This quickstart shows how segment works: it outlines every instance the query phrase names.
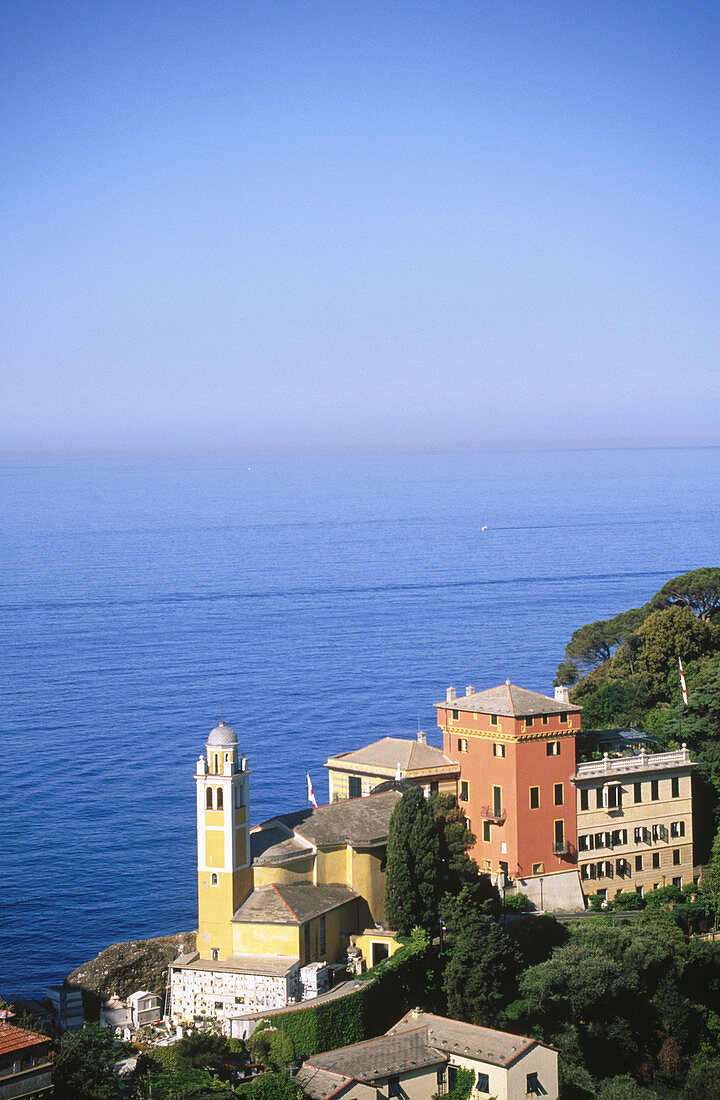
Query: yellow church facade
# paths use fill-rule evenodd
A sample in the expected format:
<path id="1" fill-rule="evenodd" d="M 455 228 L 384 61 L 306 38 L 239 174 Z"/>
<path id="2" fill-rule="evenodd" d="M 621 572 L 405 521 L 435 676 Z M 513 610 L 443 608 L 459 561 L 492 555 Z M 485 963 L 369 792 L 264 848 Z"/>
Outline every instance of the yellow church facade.
<path id="1" fill-rule="evenodd" d="M 251 829 L 249 821 L 250 772 L 234 731 L 222 721 L 211 732 L 195 771 L 197 826 L 198 910 L 197 952 L 174 961 L 170 968 L 171 1016 L 180 1023 L 209 1016 L 226 1020 L 250 1011 L 279 1007 L 303 996 L 303 969 L 311 964 L 344 962 L 353 936 L 384 922 L 385 856 L 390 816 L 401 794 L 393 789 L 365 798 L 279 815 Z"/>

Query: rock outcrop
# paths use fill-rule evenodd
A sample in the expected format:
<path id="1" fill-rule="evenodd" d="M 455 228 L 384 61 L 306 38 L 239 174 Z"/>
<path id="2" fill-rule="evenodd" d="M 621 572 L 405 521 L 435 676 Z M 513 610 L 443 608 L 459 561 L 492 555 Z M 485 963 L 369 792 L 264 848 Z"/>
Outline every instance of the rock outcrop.
<path id="1" fill-rule="evenodd" d="M 180 955 L 196 951 L 197 932 L 193 931 L 144 940 L 116 944 L 105 949 L 94 959 L 73 970 L 66 979 L 66 986 L 82 990 L 86 1019 L 98 1019 L 101 1003 L 114 997 L 124 1001 L 130 994 L 139 990 L 146 990 L 165 996 L 168 964 Z"/>

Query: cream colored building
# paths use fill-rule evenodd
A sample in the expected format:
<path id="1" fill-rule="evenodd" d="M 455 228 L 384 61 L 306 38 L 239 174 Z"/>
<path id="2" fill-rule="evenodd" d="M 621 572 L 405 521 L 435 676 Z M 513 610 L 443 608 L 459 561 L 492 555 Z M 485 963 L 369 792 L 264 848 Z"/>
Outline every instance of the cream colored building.
<path id="1" fill-rule="evenodd" d="M 254 1011 L 281 1007 L 301 996 L 299 969 L 315 962 L 344 962 L 353 935 L 384 921 L 385 855 L 391 813 L 402 795 L 393 788 L 363 799 L 280 815 L 252 829 L 249 823 L 249 770 L 233 730 L 222 721 L 211 733 L 196 767 L 199 918 L 197 952 L 177 959 L 169 969 L 171 1016 L 177 1023 L 212 1016 L 225 1020 Z"/>
<path id="2" fill-rule="evenodd" d="M 684 886 L 693 882 L 692 761 L 685 745 L 679 750 L 655 754 L 640 753 L 635 755 L 612 758 L 605 754 L 602 760 L 578 764 L 574 780 L 577 800 L 578 864 L 582 888 L 586 896 L 599 893 L 609 899 L 622 892 L 644 892 L 668 885 Z"/>
<path id="3" fill-rule="evenodd" d="M 558 1055 L 555 1049 L 534 1039 L 468 1024 L 413 1009 L 384 1036 L 311 1057 L 304 1062 L 296 1078 L 312 1100 L 377 1100 L 398 1096 L 411 1100 L 430 1100 L 436 1094 L 444 1095 L 454 1087 L 457 1072 L 460 1068 L 472 1071 L 474 1083 L 469 1100 L 515 1100 L 529 1096 L 541 1096 L 549 1100 L 558 1100 Z"/>
<path id="4" fill-rule="evenodd" d="M 386 737 L 360 749 L 330 757 L 325 764 L 329 777 L 329 802 L 333 802 L 367 796 L 378 784 L 395 779 L 405 779 L 416 783 L 424 788 L 428 794 L 445 793 L 456 795 L 460 766 L 439 748 L 427 744 L 425 733 L 419 732 L 416 740 Z"/>

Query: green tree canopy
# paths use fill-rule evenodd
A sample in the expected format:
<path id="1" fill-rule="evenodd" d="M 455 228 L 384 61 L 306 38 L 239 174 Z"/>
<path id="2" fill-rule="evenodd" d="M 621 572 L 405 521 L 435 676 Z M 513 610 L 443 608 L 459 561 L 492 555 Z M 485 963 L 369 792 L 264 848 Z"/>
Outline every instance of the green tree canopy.
<path id="1" fill-rule="evenodd" d="M 416 925 L 429 931 L 438 924 L 439 880 L 439 862 L 440 844 L 431 808 L 419 787 L 413 787 L 405 793 L 395 807 L 390 821 L 387 850 L 386 903 L 386 921 L 393 930 L 408 935 Z"/>
<path id="2" fill-rule="evenodd" d="M 149 1075 L 143 1078 L 139 1090 L 139 1096 L 144 1100 L 235 1100 L 236 1094 L 229 1086 L 205 1070 L 186 1067 L 175 1071 Z"/>
<path id="3" fill-rule="evenodd" d="M 440 889 L 453 894 L 458 894 L 464 885 L 477 880 L 480 872 L 477 863 L 468 853 L 475 843 L 476 837 L 467 827 L 465 816 L 454 795 L 448 794 L 438 794 L 431 800 L 431 809 L 438 836 L 441 873 Z"/>
<path id="4" fill-rule="evenodd" d="M 473 889 L 465 888 L 455 901 L 448 915 L 452 946 L 444 977 L 444 988 L 450 1017 L 472 1023 L 496 1027 L 503 1023 L 505 1007 L 517 996 L 516 980 L 521 960 L 520 952 L 514 943 L 498 924 L 479 910 Z"/>
<path id="5" fill-rule="evenodd" d="M 651 600 L 652 608 L 661 608 L 676 604 L 683 605 L 691 609 L 698 618 L 708 621 L 720 607 L 720 567 L 704 567 L 686 573 L 667 582 Z"/>
<path id="6" fill-rule="evenodd" d="M 572 670 L 582 669 L 586 672 L 596 668 L 610 659 L 617 647 L 629 641 L 635 634 L 649 612 L 649 604 L 642 607 L 622 612 L 610 619 L 590 623 L 574 631 L 565 651 L 566 661 L 561 664 L 558 670 L 558 677 L 562 669 L 567 674 L 572 675 Z"/>
<path id="7" fill-rule="evenodd" d="M 641 625 L 637 633 L 642 645 L 636 658 L 639 672 L 655 695 L 667 695 L 670 690 L 670 685 L 678 682 L 678 658 L 686 662 L 717 648 L 719 639 L 718 629 L 702 619 L 697 619 L 689 607 L 676 605 L 652 613 Z"/>
<path id="8" fill-rule="evenodd" d="M 129 1086 L 127 1079 L 123 1079 L 114 1074 L 113 1067 L 116 1062 L 134 1053 L 133 1048 L 116 1040 L 112 1030 L 91 1022 L 78 1030 L 67 1030 L 60 1040 L 54 1063 L 53 1078 L 56 1100 L 118 1100 L 128 1094 Z"/>

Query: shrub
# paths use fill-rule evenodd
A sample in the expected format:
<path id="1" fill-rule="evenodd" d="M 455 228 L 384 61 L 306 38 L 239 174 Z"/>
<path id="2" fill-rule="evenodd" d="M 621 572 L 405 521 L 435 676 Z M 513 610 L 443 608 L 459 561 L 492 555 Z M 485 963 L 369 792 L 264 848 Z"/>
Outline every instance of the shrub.
<path id="1" fill-rule="evenodd" d="M 504 899 L 504 909 L 517 912 L 526 912 L 534 908 L 533 902 L 524 894 L 519 892 L 512 894 L 507 894 Z"/>
<path id="2" fill-rule="evenodd" d="M 634 891 L 630 892 L 620 892 L 612 901 L 613 908 L 619 911 L 635 911 L 643 909 L 646 905 L 645 898 L 639 893 Z"/>

